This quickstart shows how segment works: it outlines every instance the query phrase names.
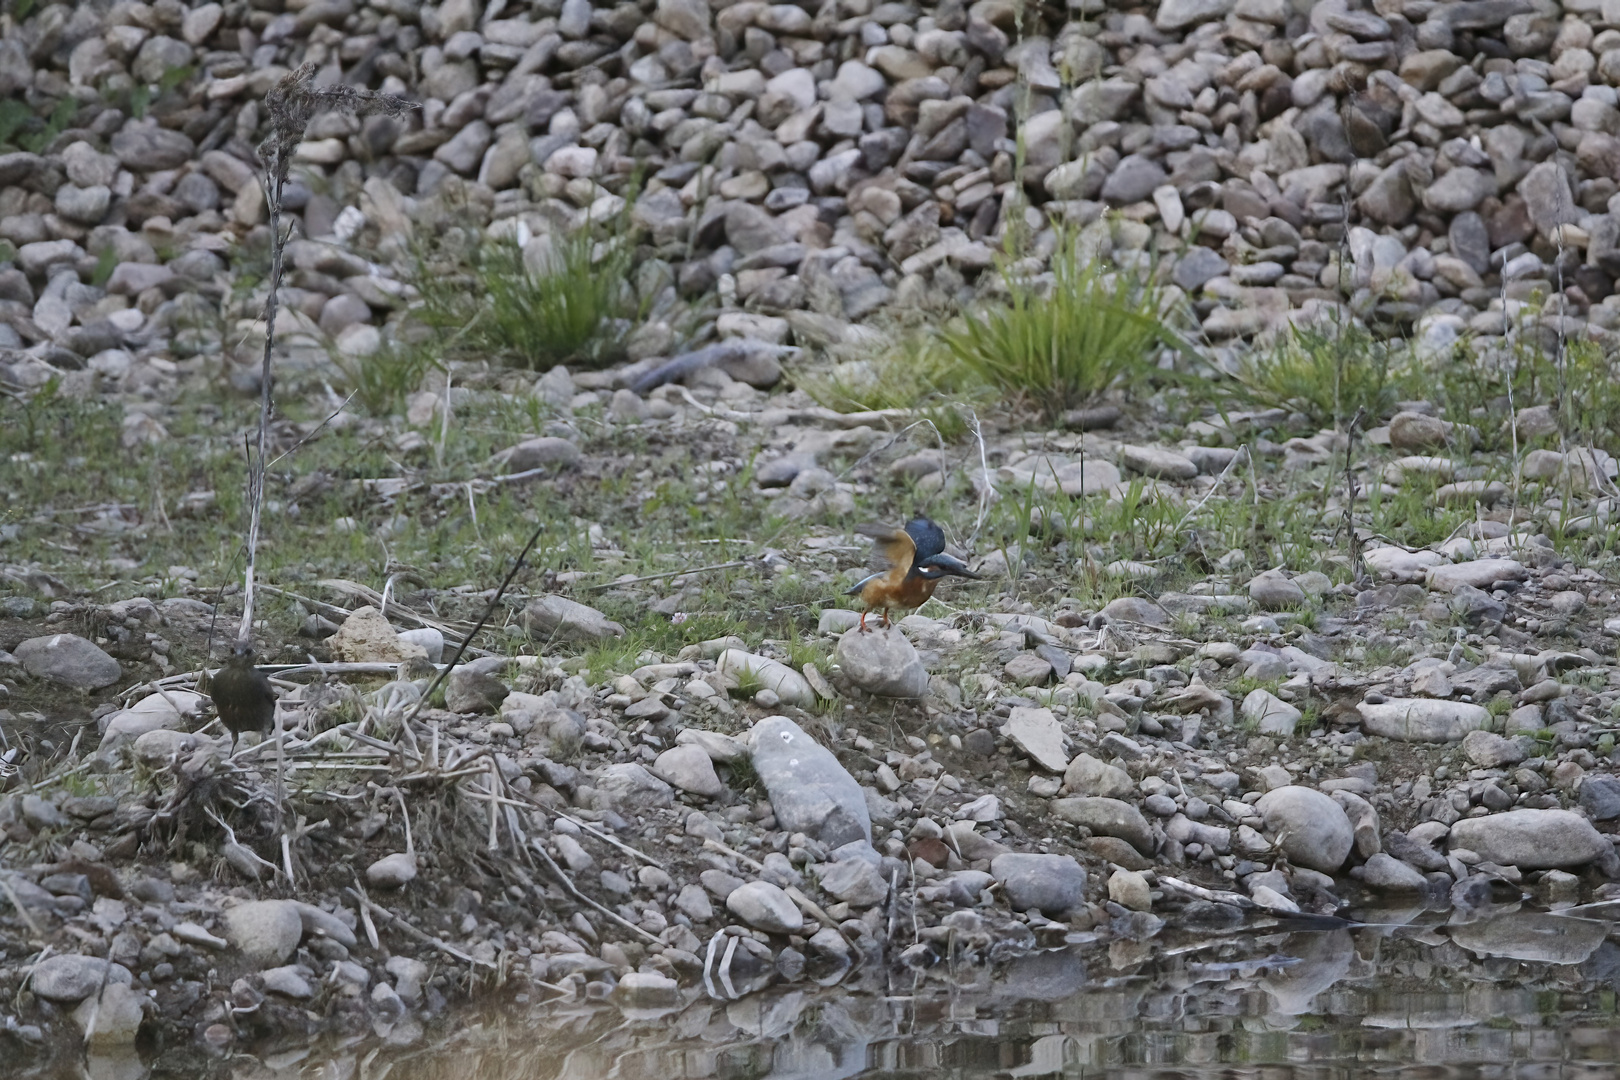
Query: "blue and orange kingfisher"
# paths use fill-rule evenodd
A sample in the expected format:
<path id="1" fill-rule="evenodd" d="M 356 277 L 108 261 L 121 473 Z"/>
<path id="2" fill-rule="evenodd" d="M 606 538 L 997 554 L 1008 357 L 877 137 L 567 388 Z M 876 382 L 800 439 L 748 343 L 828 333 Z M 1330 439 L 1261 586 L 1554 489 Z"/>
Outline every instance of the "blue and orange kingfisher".
<path id="1" fill-rule="evenodd" d="M 868 609 L 862 614 L 859 631 L 866 632 L 866 617 L 873 611 L 882 610 L 884 627 L 890 625 L 890 609 L 895 608 L 914 610 L 930 599 L 939 581 L 946 575 L 981 580 L 960 561 L 945 553 L 945 536 L 939 526 L 925 517 L 917 516 L 902 529 L 878 524 L 864 524 L 857 527 L 857 532 L 874 540 L 874 550 L 870 566 L 875 572 L 855 584 L 845 595 L 858 596 Z"/>

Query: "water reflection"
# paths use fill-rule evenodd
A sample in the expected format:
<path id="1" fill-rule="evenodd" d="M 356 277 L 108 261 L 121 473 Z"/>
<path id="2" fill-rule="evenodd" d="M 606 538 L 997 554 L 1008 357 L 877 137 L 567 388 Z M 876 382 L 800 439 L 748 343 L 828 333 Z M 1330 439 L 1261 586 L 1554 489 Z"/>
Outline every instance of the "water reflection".
<path id="1" fill-rule="evenodd" d="M 1002 1078 L 1056 1077 L 1121 1080 L 1493 1080 L 1593 1080 L 1617 1076 L 1620 1048 L 1614 991 L 1620 987 L 1620 947 L 1609 940 L 1610 924 L 1506 907 L 1455 922 L 1415 910 L 1362 913 L 1369 925 L 1331 931 L 1254 933 L 1209 940 L 1169 930 L 1147 943 L 1087 943 L 1026 955 L 991 970 L 943 965 L 904 978 L 858 971 L 838 987 L 780 986 L 739 1001 L 715 1001 L 696 990 L 675 1010 L 633 1014 L 586 1002 L 494 1009 L 430 1024 L 424 1034 L 388 1029 L 350 1046 L 282 1047 L 181 1068 L 156 1060 L 97 1061 L 91 1076 L 132 1080 L 165 1075 L 215 1075 L 240 1080 L 305 1077 L 321 1080 L 604 1080 L 840 1080 L 853 1077 Z"/>

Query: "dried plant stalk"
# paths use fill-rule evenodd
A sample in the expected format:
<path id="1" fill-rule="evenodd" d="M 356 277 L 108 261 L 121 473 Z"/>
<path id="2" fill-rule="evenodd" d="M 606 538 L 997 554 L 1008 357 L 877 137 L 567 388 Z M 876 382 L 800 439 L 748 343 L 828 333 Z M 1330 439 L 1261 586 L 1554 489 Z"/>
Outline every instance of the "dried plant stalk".
<path id="1" fill-rule="evenodd" d="M 251 641 L 255 594 L 256 553 L 260 534 L 267 447 L 266 442 L 272 406 L 272 356 L 285 241 L 280 220 L 283 202 L 283 190 L 297 146 L 302 142 L 308 122 L 321 111 L 341 110 L 360 116 L 375 114 L 397 115 L 419 106 L 402 98 L 344 85 L 314 87 L 315 63 L 306 63 L 282 79 L 264 98 L 271 131 L 258 149 L 264 165 L 271 246 L 271 265 L 265 309 L 266 334 L 261 373 L 261 396 L 255 455 L 250 465 L 249 486 L 250 521 L 246 547 L 243 611 L 238 640 Z"/>

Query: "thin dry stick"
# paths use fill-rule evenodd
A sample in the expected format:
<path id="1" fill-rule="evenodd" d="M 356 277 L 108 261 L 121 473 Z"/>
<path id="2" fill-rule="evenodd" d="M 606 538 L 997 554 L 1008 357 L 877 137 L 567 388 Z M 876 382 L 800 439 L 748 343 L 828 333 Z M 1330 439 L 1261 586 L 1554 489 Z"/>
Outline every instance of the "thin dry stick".
<path id="1" fill-rule="evenodd" d="M 19 916 L 29 928 L 35 939 L 44 940 L 44 932 L 22 904 L 8 875 L 0 877 L 0 889 L 4 890 L 13 907 L 17 912 Z"/>
<path id="2" fill-rule="evenodd" d="M 994 485 L 988 469 L 987 453 L 980 423 L 975 410 L 967 406 L 959 404 L 955 406 L 966 414 L 978 448 L 981 467 L 981 478 L 982 490 L 980 495 L 979 506 L 973 530 L 968 539 L 970 541 L 976 538 L 982 527 L 987 513 L 989 501 L 995 493 Z"/>
<path id="3" fill-rule="evenodd" d="M 419 929 L 401 917 L 369 900 L 352 887 L 348 887 L 345 891 L 356 900 L 363 910 L 383 918 L 387 923 L 419 941 L 430 945 L 449 956 L 468 964 L 494 970 L 497 966 L 491 962 L 478 959 Z"/>
<path id="4" fill-rule="evenodd" d="M 477 623 L 463 639 L 449 663 L 443 667 L 404 720 L 404 725 L 408 727 L 437 688 L 460 661 L 472 641 L 488 622 L 509 586 L 523 566 L 528 555 L 538 541 L 546 525 L 543 519 L 537 526 L 524 547 L 515 560 L 510 570 L 490 601 Z M 438 732 L 435 728 L 435 742 Z"/>
<path id="5" fill-rule="evenodd" d="M 1355 529 L 1354 508 L 1357 495 L 1357 486 L 1354 473 L 1354 445 L 1359 426 L 1365 418 L 1366 412 L 1364 406 L 1359 408 L 1347 427 L 1347 439 L 1345 465 L 1346 501 L 1343 526 L 1345 530 L 1351 558 L 1351 569 L 1355 581 L 1360 582 L 1366 577 L 1360 541 Z"/>
<path id="6" fill-rule="evenodd" d="M 325 427 L 343 411 L 358 392 L 357 390 L 351 392 L 339 405 L 339 406 L 306 435 L 301 438 L 289 448 L 270 461 L 267 467 L 275 465 L 295 452 L 318 435 Z"/>
<path id="7" fill-rule="evenodd" d="M 670 571 L 588 586 L 582 591 L 597 591 L 690 574 L 695 574 L 749 566 L 748 560 L 742 560 L 688 569 Z"/>
<path id="8" fill-rule="evenodd" d="M 548 870 L 566 892 L 577 901 L 591 907 L 650 942 L 658 943 L 659 939 L 641 927 L 637 926 L 580 891 L 545 849 L 537 837 L 529 846 L 541 858 Z"/>
<path id="9" fill-rule="evenodd" d="M 272 130 L 258 150 L 265 164 L 271 252 L 271 264 L 265 308 L 265 340 L 261 369 L 261 392 L 255 454 L 251 463 L 248 488 L 250 510 L 243 597 L 244 605 L 238 640 L 250 641 L 253 624 L 256 557 L 261 525 L 268 434 L 272 405 L 272 362 L 279 291 L 282 275 L 285 240 L 281 231 L 283 191 L 297 146 L 303 139 L 308 122 L 318 113 L 329 110 L 344 110 L 360 116 L 377 113 L 397 115 L 418 106 L 402 98 L 341 84 L 324 87 L 313 86 L 317 65 L 309 61 L 283 79 L 266 94 L 265 102 Z"/>

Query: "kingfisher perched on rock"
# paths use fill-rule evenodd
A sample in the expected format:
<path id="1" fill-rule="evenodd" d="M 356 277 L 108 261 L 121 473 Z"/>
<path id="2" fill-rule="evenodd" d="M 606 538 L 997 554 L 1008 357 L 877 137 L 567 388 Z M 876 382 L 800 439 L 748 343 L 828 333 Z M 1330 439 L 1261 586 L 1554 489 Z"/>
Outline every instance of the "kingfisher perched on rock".
<path id="1" fill-rule="evenodd" d="M 220 720 L 235 738 L 248 731 L 256 731 L 267 735 L 273 729 L 277 697 L 268 677 L 254 665 L 254 652 L 250 643 L 243 641 L 234 646 L 231 656 L 211 680 L 209 691 Z"/>
<path id="2" fill-rule="evenodd" d="M 862 614 L 859 631 L 866 631 L 866 617 L 873 611 L 882 610 L 884 627 L 890 624 L 890 609 L 918 609 L 931 597 L 939 581 L 946 575 L 978 580 L 979 576 L 969 571 L 965 564 L 944 552 L 945 536 L 939 526 L 925 517 L 917 516 L 902 529 L 878 524 L 862 524 L 856 531 L 875 540 L 871 566 L 876 572 L 856 583 L 845 595 L 859 596 L 868 609 Z"/>

